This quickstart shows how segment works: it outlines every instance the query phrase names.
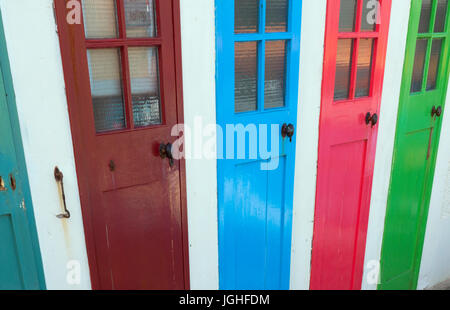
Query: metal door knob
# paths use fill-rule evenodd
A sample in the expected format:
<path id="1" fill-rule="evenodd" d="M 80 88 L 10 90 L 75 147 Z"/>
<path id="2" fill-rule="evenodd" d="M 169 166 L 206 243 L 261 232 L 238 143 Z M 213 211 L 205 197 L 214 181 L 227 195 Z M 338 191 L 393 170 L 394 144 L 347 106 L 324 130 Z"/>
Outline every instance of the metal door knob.
<path id="1" fill-rule="evenodd" d="M 440 117 L 442 113 L 442 107 L 440 106 L 436 108 L 436 106 L 433 106 L 432 111 L 431 113 L 432 117 L 436 117 L 434 116 Z"/>
<path id="2" fill-rule="evenodd" d="M 295 132 L 295 128 L 293 124 L 289 124 L 288 126 L 285 122 L 285 124 L 283 124 L 281 132 L 283 138 L 285 138 L 287 136 L 290 140 L 290 142 L 292 142 L 292 138 Z"/>
<path id="3" fill-rule="evenodd" d="M 172 167 L 174 164 L 174 160 L 172 152 L 172 145 L 171 143 L 167 143 L 167 144 L 162 143 L 160 144 L 159 153 L 161 158 L 163 159 L 168 158 L 170 167 Z"/>
<path id="4" fill-rule="evenodd" d="M 366 114 L 365 121 L 368 126 L 370 123 L 372 128 L 373 127 L 377 124 L 378 120 L 378 116 L 375 112 L 373 115 L 369 112 Z"/>

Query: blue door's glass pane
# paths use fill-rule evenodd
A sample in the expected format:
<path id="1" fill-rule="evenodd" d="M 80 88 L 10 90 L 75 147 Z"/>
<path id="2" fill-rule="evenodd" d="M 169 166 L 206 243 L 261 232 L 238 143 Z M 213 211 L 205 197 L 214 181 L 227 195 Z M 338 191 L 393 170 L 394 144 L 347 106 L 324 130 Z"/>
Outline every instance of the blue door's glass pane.
<path id="1" fill-rule="evenodd" d="M 288 0 L 266 0 L 266 23 L 265 32 L 287 32 L 288 6 Z"/>
<path id="2" fill-rule="evenodd" d="M 126 31 L 127 37 L 131 38 L 142 37 L 140 38 L 149 37 L 155 37 L 157 30 L 156 22 L 155 7 L 154 0 L 125 0 L 124 2 L 126 25 Z"/>
<path id="3" fill-rule="evenodd" d="M 357 4 L 357 0 L 341 0 L 340 3 L 340 7 L 339 28 L 339 32 L 352 32 L 355 30 L 356 12 Z"/>
<path id="4" fill-rule="evenodd" d="M 436 39 L 432 41 L 432 44 L 431 55 L 430 59 L 428 75 L 427 82 L 427 90 L 432 90 L 436 89 L 437 80 L 439 71 L 441 55 L 443 39 Z"/>
<path id="5" fill-rule="evenodd" d="M 116 0 L 83 0 L 82 3 L 84 22 L 85 32 L 86 38 L 91 39 L 114 38 L 118 38 L 117 15 L 116 4 Z"/>
<path id="6" fill-rule="evenodd" d="M 412 93 L 416 92 L 420 92 L 422 90 L 422 86 L 424 73 L 425 60 L 428 42 L 428 39 L 421 39 L 417 40 L 415 56 L 413 71 L 412 80 L 411 91 Z"/>
<path id="7" fill-rule="evenodd" d="M 257 56 L 258 42 L 237 42 L 235 45 L 235 112 L 240 112 L 253 111 L 257 110 Z"/>
<path id="8" fill-rule="evenodd" d="M 259 13 L 259 0 L 235 0 L 235 33 L 256 33 L 258 29 Z"/>
<path id="9" fill-rule="evenodd" d="M 286 69 L 286 41 L 266 41 L 265 58 L 265 99 L 264 101 L 265 109 L 280 107 L 285 106 L 285 91 Z"/>
<path id="10" fill-rule="evenodd" d="M 339 39 L 337 44 L 336 65 L 335 85 L 334 98 L 335 100 L 339 100 L 348 99 L 349 95 L 350 83 L 351 71 L 352 63 L 353 43 L 353 39 Z"/>
<path id="11" fill-rule="evenodd" d="M 439 0 L 437 9 L 435 25 L 434 32 L 439 33 L 439 32 L 443 32 L 445 31 L 445 27 L 447 16 L 448 4 L 448 0 Z"/>
<path id="12" fill-rule="evenodd" d="M 419 33 L 428 33 L 430 30 L 431 15 L 432 9 L 432 0 L 422 0 L 422 6 L 420 19 L 419 28 Z"/>
<path id="13" fill-rule="evenodd" d="M 370 92 L 371 79 L 372 69 L 373 56 L 374 46 L 374 39 L 361 39 L 359 43 L 359 48 L 357 64 L 357 71 L 356 90 L 355 97 L 357 98 L 369 96 Z"/>
<path id="14" fill-rule="evenodd" d="M 120 53 L 119 49 L 112 48 L 106 49 L 88 49 L 87 53 L 90 77 L 91 91 L 93 106 L 96 131 L 101 132 L 124 129 L 126 126 L 122 88 Z"/>
<path id="15" fill-rule="evenodd" d="M 160 92 L 159 77 L 158 54 L 158 49 L 155 47 L 138 47 L 134 48 L 129 48 L 128 52 L 130 68 L 131 88 L 132 95 L 133 113 L 134 125 L 136 128 L 161 124 L 161 111 Z"/>

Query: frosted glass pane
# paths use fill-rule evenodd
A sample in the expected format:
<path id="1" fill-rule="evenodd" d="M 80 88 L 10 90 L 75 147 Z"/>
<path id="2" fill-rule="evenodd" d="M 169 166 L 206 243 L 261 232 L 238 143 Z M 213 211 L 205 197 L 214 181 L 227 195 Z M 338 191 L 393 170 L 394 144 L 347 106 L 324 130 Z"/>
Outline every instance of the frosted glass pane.
<path id="1" fill-rule="evenodd" d="M 119 49 L 112 48 L 110 49 L 88 49 L 87 53 L 90 77 L 90 81 L 96 131 L 101 132 L 124 129 L 126 125 L 122 87 L 120 53 Z"/>
<path id="2" fill-rule="evenodd" d="M 96 39 L 107 38 L 118 38 L 118 33 L 117 29 L 116 0 L 82 0 L 83 10 L 84 23 L 86 38 L 91 39 L 98 38 Z"/>
<path id="3" fill-rule="evenodd" d="M 376 27 L 377 15 L 377 7 L 371 4 L 374 3 L 378 3 L 371 0 L 364 0 L 363 3 L 361 26 L 362 31 L 375 31 Z"/>
<path id="4" fill-rule="evenodd" d="M 436 89 L 436 85 L 439 71 L 440 60 L 441 56 L 442 46 L 443 40 L 441 39 L 435 39 L 432 43 L 432 47 L 430 60 L 429 67 L 427 82 L 427 90 L 432 90 Z"/>
<path id="5" fill-rule="evenodd" d="M 264 100 L 265 109 L 280 107 L 285 107 L 285 91 L 286 69 L 286 41 L 266 41 L 265 60 L 265 102 Z"/>
<path id="6" fill-rule="evenodd" d="M 425 60 L 427 48 L 428 40 L 424 39 L 419 39 L 421 40 L 417 40 L 413 72 L 411 90 L 412 94 L 414 92 L 419 92 L 422 90 L 422 86 L 424 71 Z"/>
<path id="7" fill-rule="evenodd" d="M 432 0 L 422 0 L 422 5 L 420 21 L 419 26 L 419 33 L 428 33 L 430 30 L 431 15 L 432 7 Z"/>
<path id="8" fill-rule="evenodd" d="M 265 32 L 287 32 L 288 7 L 288 0 L 266 0 L 266 25 Z"/>
<path id="9" fill-rule="evenodd" d="M 353 39 L 339 39 L 337 46 L 336 65 L 335 86 L 334 99 L 337 100 L 348 99 L 349 95 L 350 80 L 352 61 L 353 43 Z"/>
<path id="10" fill-rule="evenodd" d="M 134 126 L 138 128 L 153 125 L 161 124 L 161 112 L 160 93 L 159 76 L 158 53 L 158 49 L 155 47 L 145 48 L 147 47 L 141 47 L 137 48 L 129 48 L 128 52 L 130 69 L 131 86 L 133 110 Z"/>
<path id="11" fill-rule="evenodd" d="M 444 32 L 445 30 L 445 26 L 447 14 L 448 4 L 448 0 L 439 0 L 438 3 L 436 18 L 434 32 L 438 33 L 440 32 Z"/>
<path id="12" fill-rule="evenodd" d="M 256 33 L 258 29 L 259 13 L 259 0 L 235 0 L 235 33 Z"/>
<path id="13" fill-rule="evenodd" d="M 357 71 L 356 90 L 355 97 L 357 98 L 369 96 L 370 92 L 371 77 L 372 69 L 372 65 L 374 45 L 374 39 L 361 39 L 359 43 L 359 48 L 357 66 Z"/>
<path id="14" fill-rule="evenodd" d="M 126 29 L 127 37 L 142 37 L 140 38 L 149 37 L 155 37 L 157 30 L 156 24 L 155 5 L 154 0 L 125 0 L 124 3 L 126 23 Z"/>
<path id="15" fill-rule="evenodd" d="M 257 42 L 237 42 L 235 45 L 235 112 L 240 112 L 253 111 L 257 110 L 257 46 Z"/>
<path id="16" fill-rule="evenodd" d="M 357 0 L 341 0 L 340 3 L 340 7 L 339 28 L 339 32 L 352 32 L 355 30 L 356 10 Z"/>

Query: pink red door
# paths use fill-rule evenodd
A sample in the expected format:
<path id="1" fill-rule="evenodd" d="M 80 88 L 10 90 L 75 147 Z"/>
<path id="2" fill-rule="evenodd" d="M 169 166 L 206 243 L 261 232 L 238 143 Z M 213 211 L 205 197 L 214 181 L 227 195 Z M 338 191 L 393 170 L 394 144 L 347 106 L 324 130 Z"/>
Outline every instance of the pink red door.
<path id="1" fill-rule="evenodd" d="M 62 56 L 84 222 L 92 282 L 94 289 L 187 289 L 189 285 L 187 255 L 187 237 L 184 186 L 184 167 L 182 161 L 169 160 L 170 145 L 177 137 L 171 137 L 171 128 L 178 123 L 182 123 L 179 12 L 179 0 L 91 0 L 73 1 L 55 0 Z M 82 7 L 80 23 L 74 17 Z"/>
<path id="2" fill-rule="evenodd" d="M 376 145 L 379 113 L 390 15 L 391 0 L 328 0 L 327 14 L 320 125 L 319 151 L 315 217 L 310 289 L 360 289 L 362 280 L 365 246 Z"/>

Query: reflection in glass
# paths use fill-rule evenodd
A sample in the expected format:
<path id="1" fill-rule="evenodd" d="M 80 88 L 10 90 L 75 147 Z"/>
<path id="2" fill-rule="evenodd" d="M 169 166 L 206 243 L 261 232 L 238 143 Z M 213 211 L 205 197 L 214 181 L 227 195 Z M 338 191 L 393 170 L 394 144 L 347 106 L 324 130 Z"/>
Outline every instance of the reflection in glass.
<path id="1" fill-rule="evenodd" d="M 357 66 L 356 90 L 355 95 L 356 99 L 357 98 L 369 96 L 370 92 L 371 77 L 372 69 L 373 56 L 374 46 L 374 39 L 361 39 L 359 42 L 359 46 Z"/>
<path id="2" fill-rule="evenodd" d="M 116 4 L 116 0 L 82 0 L 82 5 L 84 21 L 85 32 L 86 38 L 91 39 L 116 38 L 118 37 L 117 25 Z"/>
<path id="3" fill-rule="evenodd" d="M 419 28 L 419 33 L 428 33 L 430 30 L 431 15 L 432 9 L 432 0 L 422 0 L 422 6 L 420 19 Z"/>
<path id="4" fill-rule="evenodd" d="M 442 46 L 443 40 L 441 39 L 436 39 L 432 41 L 432 45 L 431 54 L 428 73 L 427 84 L 427 90 L 432 90 L 436 89 L 436 85 L 437 81 L 441 55 Z"/>
<path id="5" fill-rule="evenodd" d="M 266 25 L 265 32 L 283 32 L 287 31 L 288 7 L 288 0 L 266 0 Z"/>
<path id="6" fill-rule="evenodd" d="M 107 131 L 125 129 L 126 125 L 122 87 L 120 55 L 120 50 L 112 47 L 107 49 L 88 49 L 87 54 L 90 78 L 91 91 L 96 131 L 99 133 Z"/>
<path id="7" fill-rule="evenodd" d="M 253 111 L 257 110 L 257 46 L 257 42 L 236 42 L 235 45 L 235 112 L 240 112 Z"/>
<path id="8" fill-rule="evenodd" d="M 335 85 L 334 98 L 336 100 L 341 100 L 349 98 L 349 93 L 351 73 L 352 61 L 353 43 L 353 39 L 339 39 L 337 44 L 336 65 Z"/>
<path id="9" fill-rule="evenodd" d="M 258 19 L 259 11 L 259 0 L 235 0 L 235 33 L 256 33 L 258 29 L 258 25 L 259 17 Z"/>
<path id="10" fill-rule="evenodd" d="M 448 0 L 439 0 L 437 10 L 434 31 L 436 33 L 444 32 L 445 30 L 445 26 L 447 14 L 448 6 Z"/>
<path id="11" fill-rule="evenodd" d="M 364 0 L 363 3 L 361 26 L 362 31 L 375 31 L 376 29 L 376 24 L 378 16 L 376 15 L 379 13 L 378 8 L 378 3 L 376 0 L 375 2 L 370 0 Z"/>
<path id="12" fill-rule="evenodd" d="M 286 58 L 286 41 L 266 41 L 265 60 L 265 102 L 264 100 L 265 109 L 280 107 L 285 107 L 285 102 Z"/>
<path id="13" fill-rule="evenodd" d="M 355 29 L 356 12 L 357 6 L 357 0 L 341 0 L 340 3 L 340 7 L 339 28 L 339 32 L 353 32 Z"/>
<path id="14" fill-rule="evenodd" d="M 155 37 L 157 32 L 156 21 L 155 7 L 154 0 L 124 0 L 125 15 L 126 23 L 126 31 L 127 37 L 132 38 L 136 38 Z"/>
<path id="15" fill-rule="evenodd" d="M 415 56 L 413 71 L 412 80 L 411 91 L 412 93 L 416 92 L 420 92 L 422 90 L 425 61 L 426 53 L 427 49 L 428 41 L 427 39 L 421 39 L 417 40 Z"/>

